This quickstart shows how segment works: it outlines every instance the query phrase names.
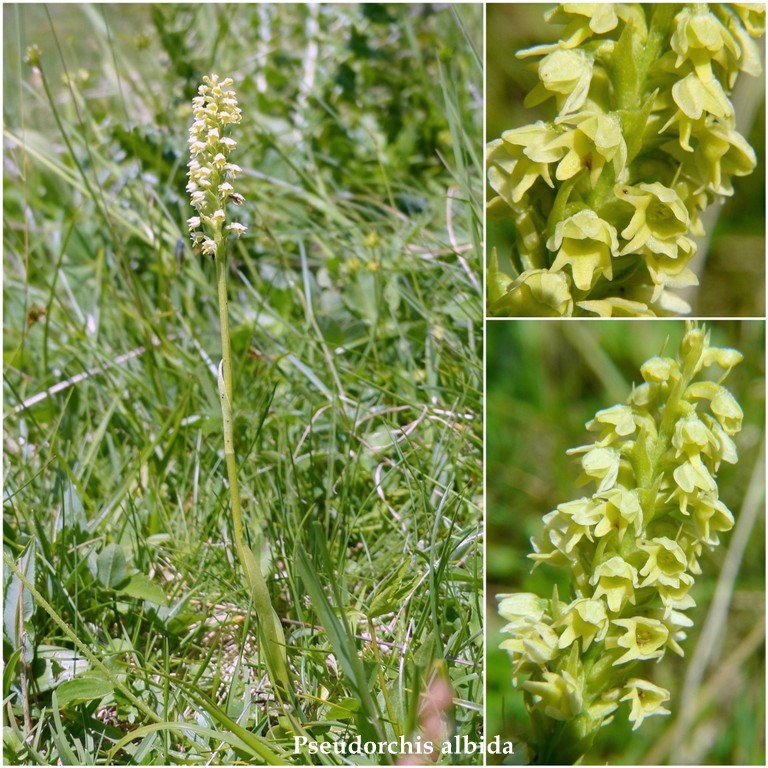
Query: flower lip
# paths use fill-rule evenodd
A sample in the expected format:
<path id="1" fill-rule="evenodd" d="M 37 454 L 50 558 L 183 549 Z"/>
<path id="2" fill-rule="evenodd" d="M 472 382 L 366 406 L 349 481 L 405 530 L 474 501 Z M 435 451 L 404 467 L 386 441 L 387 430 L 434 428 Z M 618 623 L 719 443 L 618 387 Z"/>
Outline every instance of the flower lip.
<path id="1" fill-rule="evenodd" d="M 614 666 L 638 660 L 660 659 L 664 652 L 663 647 L 669 637 L 669 631 L 663 623 L 655 619 L 639 617 L 624 619 L 614 619 L 611 624 L 625 629 L 625 633 L 616 640 L 617 646 L 626 649 L 625 653 L 613 663 Z"/>
<path id="2" fill-rule="evenodd" d="M 615 613 L 619 612 L 627 602 L 635 604 L 635 588 L 638 583 L 637 570 L 617 554 L 596 567 L 589 583 L 596 587 L 593 598 L 597 599 L 605 595 L 610 610 Z"/>
<path id="3" fill-rule="evenodd" d="M 619 248 L 616 229 L 610 224 L 603 220 L 592 209 L 584 209 L 557 223 L 553 236 L 547 242 L 547 249 L 558 252 L 550 270 L 555 271 L 569 264 L 575 285 L 581 290 L 589 290 L 601 274 L 612 280 L 613 275 L 612 258 L 618 254 Z"/>
<path id="4" fill-rule="evenodd" d="M 642 679 L 632 678 L 627 683 L 620 701 L 631 701 L 631 711 L 628 719 L 634 723 L 632 731 L 636 730 L 641 726 L 644 719 L 654 715 L 667 715 L 671 712 L 662 706 L 670 697 L 669 691 Z"/>
<path id="5" fill-rule="evenodd" d="M 684 253 L 692 252 L 690 245 L 691 241 L 685 236 L 690 228 L 690 217 L 684 204 L 675 190 L 656 182 L 650 184 L 642 183 L 634 187 L 616 184 L 615 191 L 616 196 L 633 206 L 635 211 L 630 222 L 620 235 L 629 242 L 620 250 L 622 255 L 646 250 L 673 259 L 677 258 L 682 247 Z"/>
<path id="6" fill-rule="evenodd" d="M 687 567 L 687 559 L 685 553 L 679 544 L 666 537 L 660 537 L 637 543 L 639 548 L 647 553 L 648 559 L 639 574 L 646 579 L 640 584 L 641 588 L 651 585 L 660 585 L 677 588 L 680 584 Z"/>
<path id="7" fill-rule="evenodd" d="M 558 644 L 561 649 L 569 647 L 573 642 L 581 638 L 582 642 L 582 651 L 585 653 L 594 640 L 601 641 L 605 636 L 608 630 L 609 622 L 603 601 L 586 598 L 576 600 L 570 605 L 566 614 L 558 623 L 566 627 L 559 640 Z"/>

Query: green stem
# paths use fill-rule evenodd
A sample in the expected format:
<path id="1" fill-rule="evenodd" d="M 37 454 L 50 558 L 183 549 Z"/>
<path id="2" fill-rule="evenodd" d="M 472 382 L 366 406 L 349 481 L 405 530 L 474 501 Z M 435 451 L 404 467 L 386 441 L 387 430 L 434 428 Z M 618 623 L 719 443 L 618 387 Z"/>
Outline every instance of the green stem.
<path id="1" fill-rule="evenodd" d="M 539 731 L 537 741 L 532 745 L 535 753 L 534 764 L 539 765 L 575 765 L 586 753 L 591 746 L 598 729 L 594 727 L 592 722 L 587 718 L 580 716 L 568 721 L 560 721 L 549 719 L 544 733 Z"/>
<path id="2" fill-rule="evenodd" d="M 241 511 L 240 495 L 234 444 L 233 415 L 232 409 L 233 395 L 231 348 L 228 309 L 227 265 L 225 242 L 219 242 L 217 246 L 216 267 L 222 353 L 220 375 L 223 380 L 223 391 L 220 391 L 222 410 L 224 445 L 226 464 L 230 489 L 232 521 L 235 543 L 239 558 L 244 565 L 245 559 L 242 553 L 245 545 Z"/>
<path id="3" fill-rule="evenodd" d="M 216 250 L 216 267 L 222 350 L 222 359 L 219 370 L 218 383 L 222 413 L 225 458 L 230 490 L 233 533 L 237 554 L 247 579 L 253 604 L 258 620 L 258 630 L 262 654 L 266 661 L 268 675 L 278 698 L 285 699 L 292 689 L 288 672 L 285 637 L 281 624 L 272 604 L 266 581 L 262 573 L 259 560 L 245 543 L 236 457 L 234 449 L 232 361 L 228 309 L 227 266 L 226 242 L 219 237 Z"/>
<path id="4" fill-rule="evenodd" d="M 378 640 L 376 635 L 374 622 L 368 617 L 368 626 L 370 638 L 376 664 L 378 670 L 377 674 L 383 697 L 384 698 L 388 716 L 393 728 L 395 738 L 399 739 L 401 735 L 399 724 L 399 720 L 395 712 L 388 693 L 388 687 L 384 673 L 385 666 L 382 661 L 380 653 Z"/>

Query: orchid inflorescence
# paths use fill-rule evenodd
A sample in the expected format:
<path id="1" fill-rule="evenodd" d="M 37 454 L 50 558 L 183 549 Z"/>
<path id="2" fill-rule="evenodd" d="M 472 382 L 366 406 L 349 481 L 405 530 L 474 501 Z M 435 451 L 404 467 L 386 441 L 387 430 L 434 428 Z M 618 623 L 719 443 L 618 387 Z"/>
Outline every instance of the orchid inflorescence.
<path id="1" fill-rule="evenodd" d="M 200 246 L 205 255 L 216 256 L 225 231 L 229 231 L 238 236 L 246 231 L 246 227 L 239 223 L 224 224 L 227 220 L 226 203 L 230 200 L 237 204 L 243 203 L 243 197 L 235 192 L 232 182 L 242 173 L 242 168 L 228 160 L 230 152 L 236 147 L 236 140 L 224 134 L 228 125 L 240 123 L 242 110 L 238 107 L 231 77 L 220 81 L 216 73 L 204 77 L 193 102 L 194 121 L 189 130 L 189 144 L 190 156 L 187 191 L 197 214 L 187 221 L 193 243 Z"/>
<path id="2" fill-rule="evenodd" d="M 734 397 L 721 384 L 698 375 L 715 365 L 726 373 L 743 358 L 735 349 L 710 347 L 708 331 L 689 323 L 676 357 L 653 356 L 640 368 L 644 382 L 634 388 L 627 402 L 599 411 L 586 428 L 599 434 L 596 442 L 568 451 L 581 457 L 582 479 L 595 485 L 592 495 L 564 503 L 543 517 L 544 532 L 532 540 L 534 567 L 545 564 L 571 570 L 572 601 L 563 601 L 555 588 L 551 600 L 528 592 L 501 596 L 499 612 L 508 623 L 503 631 L 512 636 L 501 644 L 513 660 L 514 684 L 523 690 L 532 725 L 531 745 L 540 761 L 552 759 L 560 763 L 583 756 L 600 727 L 608 722 L 623 701 L 630 704 L 629 718 L 636 730 L 648 716 L 668 714 L 669 692 L 647 680 L 635 669 L 640 662 L 661 659 L 668 650 L 683 656 L 682 641 L 691 622 L 684 612 L 696 605 L 690 594 L 704 547 L 713 548 L 719 543 L 718 534 L 732 528 L 735 518 L 719 497 L 716 476 L 721 462 L 736 463 L 737 451 L 732 437 L 741 429 L 742 411 Z"/>
<path id="3" fill-rule="evenodd" d="M 649 316 L 689 313 L 687 302 L 671 290 L 698 284 L 697 277 L 688 265 L 697 248 L 692 236 L 704 236 L 701 215 L 715 200 L 733 195 L 732 177 L 750 174 L 757 163 L 754 151 L 735 127 L 734 107 L 728 97 L 740 72 L 755 76 L 761 73 L 761 56 L 753 38 L 765 34 L 765 4 L 561 4 L 545 15 L 547 22 L 566 25 L 559 42 L 518 52 L 520 58 L 538 57 L 538 83 L 525 100 L 526 107 L 553 100 L 555 118 L 508 131 L 487 146 L 488 179 L 493 192 L 488 208 L 489 217 L 513 220 L 516 242 L 511 255 L 516 276 L 501 273 L 495 253 L 489 267 L 489 313 L 510 316 Z"/>

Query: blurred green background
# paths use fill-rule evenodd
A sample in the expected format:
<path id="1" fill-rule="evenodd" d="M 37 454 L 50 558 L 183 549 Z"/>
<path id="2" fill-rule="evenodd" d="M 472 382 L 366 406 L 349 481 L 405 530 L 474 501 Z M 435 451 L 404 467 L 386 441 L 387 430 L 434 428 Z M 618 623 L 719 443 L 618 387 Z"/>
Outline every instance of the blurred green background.
<path id="1" fill-rule="evenodd" d="M 511 665 L 505 652 L 498 650 L 503 622 L 496 612 L 496 594 L 523 590 L 549 595 L 555 580 L 566 595 L 565 573 L 543 565 L 531 574 L 529 538 L 541 530 L 541 517 L 561 503 L 583 495 L 575 483 L 580 471 L 577 460 L 564 452 L 593 439 L 583 426 L 600 409 L 625 400 L 633 383 L 640 383 L 639 365 L 660 351 L 668 337 L 668 352 L 674 354 L 684 330 L 684 321 L 489 321 L 487 328 L 487 581 L 488 651 L 487 657 L 488 735 L 515 739 L 515 723 L 526 717 L 521 695 L 511 688 Z M 697 578 L 693 594 L 698 606 L 689 613 L 695 624 L 684 643 L 685 659 L 668 653 L 659 665 L 648 663 L 643 674 L 671 691 L 671 716 L 650 718 L 633 735 L 624 704 L 612 724 L 602 729 L 584 764 L 764 764 L 765 679 L 764 656 L 765 570 L 765 524 L 762 509 L 753 528 L 735 581 L 725 628 L 716 638 L 717 661 L 704 670 L 701 683 L 692 694 L 696 717 L 682 741 L 673 732 L 682 707 L 681 688 L 698 644 L 716 582 L 735 531 L 721 536 L 721 546 L 702 557 L 703 575 Z M 745 413 L 744 428 L 737 436 L 739 464 L 722 466 L 718 479 L 721 497 L 737 518 L 750 482 L 764 484 L 762 445 L 765 410 L 764 322 L 724 321 L 710 324 L 713 345 L 737 347 L 746 357 L 730 374 L 725 385 L 736 395 Z"/>
<path id="2" fill-rule="evenodd" d="M 706 225 L 709 243 L 698 240 L 699 253 L 706 252 L 704 268 L 700 274 L 700 288 L 684 294 L 692 309 L 692 316 L 711 317 L 762 317 L 765 313 L 765 109 L 765 73 L 760 79 L 741 74 L 732 98 L 737 116 L 737 126 L 757 153 L 758 166 L 750 176 L 733 179 L 735 194 L 725 202 L 713 228 Z M 514 54 L 519 50 L 555 40 L 563 26 L 547 24 L 542 17 L 552 4 L 487 4 L 487 57 L 486 61 L 487 101 L 486 139 L 490 141 L 500 136 L 503 131 L 551 118 L 552 100 L 534 108 L 524 108 L 523 99 L 538 81 L 536 70 L 539 59 L 519 60 Z M 502 268 L 509 272 L 508 254 L 514 239 L 510 226 L 503 222 L 488 222 L 486 253 L 497 247 Z M 754 116 L 744 126 L 739 121 L 747 112 Z M 764 39 L 758 41 L 765 61 Z"/>

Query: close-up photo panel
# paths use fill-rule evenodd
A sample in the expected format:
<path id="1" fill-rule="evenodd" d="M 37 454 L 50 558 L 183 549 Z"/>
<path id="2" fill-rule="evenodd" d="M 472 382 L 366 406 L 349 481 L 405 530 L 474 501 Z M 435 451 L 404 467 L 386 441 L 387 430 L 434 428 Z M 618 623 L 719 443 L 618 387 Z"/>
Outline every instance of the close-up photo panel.
<path id="1" fill-rule="evenodd" d="M 765 533 L 764 506 L 765 337 L 763 321 L 538 321 L 490 322 L 487 329 L 487 735 L 513 741 L 520 764 L 571 765 L 763 765 L 765 760 Z"/>
<path id="2" fill-rule="evenodd" d="M 765 4 L 565 4 L 557 6 L 516 3 L 487 6 L 487 314 L 494 317 L 765 317 L 765 139 Z"/>

